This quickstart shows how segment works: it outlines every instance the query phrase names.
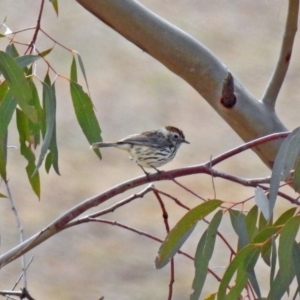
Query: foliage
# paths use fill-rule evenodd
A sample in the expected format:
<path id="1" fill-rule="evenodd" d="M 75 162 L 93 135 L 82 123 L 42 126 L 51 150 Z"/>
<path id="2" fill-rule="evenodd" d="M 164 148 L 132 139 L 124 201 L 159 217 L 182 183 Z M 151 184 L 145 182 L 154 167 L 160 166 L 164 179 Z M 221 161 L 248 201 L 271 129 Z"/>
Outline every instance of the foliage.
<path id="1" fill-rule="evenodd" d="M 274 221 L 273 213 L 277 198 L 280 196 L 295 205 L 299 205 L 298 200 L 290 197 L 280 191 L 281 186 L 289 184 L 298 193 L 300 188 L 300 128 L 290 133 L 284 133 L 286 137 L 278 153 L 270 178 L 259 180 L 246 180 L 226 174 L 222 174 L 214 169 L 216 164 L 256 145 L 268 142 L 283 135 L 265 137 L 245 144 L 199 166 L 157 174 L 153 174 L 146 178 L 140 178 L 124 183 L 73 208 L 47 227 L 51 233 L 47 237 L 43 237 L 45 230 L 35 236 L 17 250 L 17 255 L 10 255 L 9 259 L 0 257 L 0 261 L 3 266 L 30 249 L 51 236 L 67 228 L 87 222 L 100 222 L 118 226 L 141 234 L 143 233 L 124 225 L 98 218 L 152 191 L 160 204 L 164 217 L 166 213 L 161 195 L 171 199 L 188 211 L 171 230 L 165 220 L 167 234 L 159 249 L 155 263 L 157 270 L 171 264 L 170 290 L 172 289 L 174 274 L 173 263 L 177 253 L 188 255 L 180 249 L 191 235 L 199 222 L 206 223 L 207 227 L 199 240 L 194 257 L 190 257 L 194 262 L 194 278 L 191 284 L 193 291 L 190 296 L 191 300 L 199 299 L 203 294 L 207 276 L 213 276 L 219 285 L 217 290 L 211 290 L 205 299 L 280 299 L 286 294 L 293 293 L 294 300 L 300 292 L 300 244 L 297 240 L 300 222 L 300 215 L 295 207 L 284 212 Z M 59 175 L 59 148 L 56 137 L 56 120 L 57 100 L 55 83 L 58 78 L 66 80 L 70 88 L 70 95 L 77 120 L 89 144 L 101 140 L 101 130 L 95 115 L 89 91 L 86 73 L 81 56 L 76 52 L 62 45 L 43 31 L 39 23 L 34 29 L 32 40 L 26 45 L 26 49 L 21 55 L 16 37 L 24 31 L 13 32 L 8 31 L 0 36 L 9 40 L 5 51 L 0 51 L 0 176 L 7 183 L 7 146 L 8 129 L 15 112 L 20 145 L 20 154 L 27 160 L 26 173 L 34 193 L 40 198 L 40 183 L 39 170 L 43 163 L 48 174 L 51 168 Z M 118 194 L 146 183 L 162 180 L 169 180 L 177 184 L 175 177 L 203 173 L 235 182 L 245 186 L 253 187 L 255 196 L 233 205 L 219 199 L 200 199 L 204 202 L 191 209 L 187 208 L 174 196 L 158 190 L 152 186 L 100 212 L 75 220 L 83 211 L 96 206 Z M 48 49 L 39 49 L 36 39 L 38 31 L 44 33 L 46 37 L 70 53 L 71 58 L 70 77 L 66 78 L 56 72 L 54 66 L 45 58 L 53 51 L 54 46 Z M 229 252 L 228 263 L 222 276 L 210 267 L 210 263 L 216 249 L 216 239 L 223 241 L 223 247 Z M 256 272 L 257 264 L 263 262 L 269 269 L 268 274 L 270 285 L 267 295 L 263 295 L 260 279 Z M 230 219 L 232 232 L 236 235 L 237 243 L 229 242 L 222 232 L 222 224 L 225 214 Z M 48 68 L 42 79 L 36 74 L 37 64 L 45 64 Z M 246 202 L 255 199 L 256 204 L 248 211 L 236 208 L 237 204 L 243 206 Z M 87 91 L 78 82 L 78 66 L 84 79 Z M 51 3 L 58 16 L 58 1 L 54 0 Z M 297 281 L 298 288 L 291 291 L 292 281 Z M 100 150 L 94 149 L 96 155 L 101 158 Z M 5 193 L 0 193 L 0 197 L 6 197 Z M 157 240 L 153 236 L 148 237 Z"/>
<path id="2" fill-rule="evenodd" d="M 19 54 L 17 47 L 19 43 L 16 36 L 24 31 L 21 31 L 13 33 L 7 29 L 7 37 L 14 33 L 14 38 L 10 39 L 5 51 L 0 51 L 0 80 L 0 174 L 3 180 L 7 181 L 7 172 L 6 168 L 7 160 L 6 153 L 8 128 L 14 113 L 16 113 L 17 125 L 19 133 L 20 147 L 20 153 L 28 162 L 26 169 L 29 181 L 36 195 L 40 198 L 40 188 L 39 169 L 44 162 L 47 173 L 52 167 L 58 175 L 59 173 L 59 165 L 58 160 L 59 154 L 56 139 L 56 96 L 55 83 L 58 78 L 64 77 L 56 73 L 55 68 L 50 62 L 46 60 L 46 56 L 52 52 L 53 48 L 45 49 L 39 49 L 38 44 L 33 47 L 37 33 L 42 30 L 38 24 L 34 30 L 33 39 L 27 46 L 24 54 Z M 69 52 L 72 58 L 70 77 L 68 80 L 70 85 L 70 93 L 76 117 L 81 128 L 89 143 L 101 141 L 101 130 L 95 115 L 93 105 L 89 94 L 85 92 L 77 80 L 77 64 L 78 62 L 87 86 L 87 79 L 83 63 L 79 53 L 66 48 L 65 49 Z M 43 80 L 36 73 L 37 64 L 46 64 L 47 70 Z M 57 1 L 53 1 L 52 4 L 58 14 Z M 36 154 L 37 147 L 41 147 L 37 159 Z M 98 148 L 93 151 L 101 158 Z M 50 70 L 54 75 L 54 79 L 50 79 Z M 42 89 L 42 95 L 39 95 L 40 86 Z M 54 39 L 46 35 L 49 38 L 57 44 Z M 79 59 L 77 63 L 75 56 Z M 33 52 L 38 54 L 31 54 Z"/>

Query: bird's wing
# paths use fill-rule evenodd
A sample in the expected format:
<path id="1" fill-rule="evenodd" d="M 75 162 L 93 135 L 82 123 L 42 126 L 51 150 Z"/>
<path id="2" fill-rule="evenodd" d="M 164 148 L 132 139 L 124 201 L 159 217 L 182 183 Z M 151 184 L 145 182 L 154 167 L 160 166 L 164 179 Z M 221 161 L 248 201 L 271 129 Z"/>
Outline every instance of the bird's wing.
<path id="1" fill-rule="evenodd" d="M 159 146 L 159 147 L 163 146 L 162 144 L 165 139 L 162 134 L 157 132 L 158 131 L 148 131 L 141 134 L 134 134 L 127 137 L 116 143 L 119 144 L 124 144 L 129 143 L 127 144 L 137 145 L 152 146 L 154 147 Z"/>

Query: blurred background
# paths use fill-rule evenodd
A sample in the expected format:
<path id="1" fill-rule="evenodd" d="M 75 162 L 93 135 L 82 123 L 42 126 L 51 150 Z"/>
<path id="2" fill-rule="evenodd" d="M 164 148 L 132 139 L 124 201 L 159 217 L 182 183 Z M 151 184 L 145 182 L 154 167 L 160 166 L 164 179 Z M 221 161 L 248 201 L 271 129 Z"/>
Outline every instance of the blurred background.
<path id="1" fill-rule="evenodd" d="M 59 17 L 57 18 L 50 2 L 46 2 L 41 26 L 47 33 L 67 47 L 78 51 L 81 55 L 85 66 L 92 98 L 105 141 L 115 141 L 130 134 L 172 125 L 182 129 L 191 145 L 183 145 L 173 162 L 164 167 L 165 170 L 203 163 L 215 156 L 243 143 L 231 129 L 190 86 L 159 63 L 94 17 L 74 1 L 59 1 Z M 101 295 L 107 299 L 167 299 L 170 267 L 155 271 L 154 262 L 159 246 L 157 242 L 115 226 L 100 224 L 84 224 L 60 233 L 27 254 L 25 258 L 35 257 L 28 271 L 28 287 L 34 299 L 99 299 Z M 285 24 L 287 2 L 280 0 L 261 1 L 183 0 L 162 1 L 156 0 L 142 0 L 142 4 L 194 37 L 206 46 L 236 75 L 249 91 L 259 99 L 263 93 L 271 75 L 278 57 Z M 19 213 L 26 238 L 36 233 L 69 209 L 84 200 L 126 180 L 142 175 L 140 168 L 127 158 L 127 154 L 114 149 L 104 149 L 102 162 L 92 152 L 75 118 L 69 93 L 69 82 L 61 77 L 56 82 L 57 98 L 57 135 L 59 150 L 60 177 L 51 170 L 49 175 L 41 168 L 42 195 L 40 202 L 30 188 L 25 172 L 26 162 L 19 154 L 19 149 L 10 149 L 8 155 L 8 167 L 9 185 Z M 166 234 L 159 204 L 151 193 L 104 217 L 111 220 L 120 222 L 163 239 Z M 289 70 L 275 109 L 289 130 L 299 126 L 299 82 L 300 40 L 297 36 Z M 7 27 L 14 31 L 35 26 L 39 9 L 40 1 L 32 0 L 21 1 L 1 0 L 0 5 L 0 21 L 6 20 Z M 249 178 L 269 176 L 270 172 L 250 150 L 219 165 L 218 170 Z M 15 219 L 7 199 L 0 198 L 0 216 L 1 254 L 18 244 L 19 238 Z M 177 254 L 175 264 L 174 299 L 189 299 L 194 274 L 193 262 Z M 254 195 L 254 190 L 215 179 L 217 198 L 231 202 L 238 202 Z M 205 198 L 214 198 L 214 193 L 211 179 L 206 174 L 177 179 L 185 186 Z M 72 57 L 70 53 L 56 45 L 48 59 L 58 73 L 68 77 Z M 177 197 L 190 208 L 200 204 L 199 199 L 170 182 L 157 182 L 154 186 Z M 0 289 L 11 289 L 21 272 L 21 262 L 17 260 L 0 270 Z M 211 265 L 221 277 L 228 261 L 227 250 L 222 242 L 218 241 Z M 199 223 L 191 238 L 182 249 L 193 256 L 198 240 L 206 227 L 205 223 Z M 169 214 L 170 227 L 174 225 L 185 213 L 169 199 L 163 198 Z M 221 231 L 232 245 L 237 245 L 227 216 L 223 219 Z M 37 47 L 41 52 L 54 44 L 40 32 L 38 36 Z M 9 129 L 9 144 L 19 146 L 14 120 Z M 140 188 L 113 199 L 94 210 L 100 210 L 144 188 Z M 16 35 L 15 40 L 27 43 L 31 40 L 33 30 Z M 263 274 L 268 270 L 262 263 L 258 275 L 259 279 L 265 282 L 264 288 L 268 290 L 268 279 Z M 214 278 L 208 277 L 206 292 L 215 290 L 218 285 Z M 277 204 L 277 214 L 290 206 L 287 201 L 280 199 Z M 43 78 L 45 66 L 39 61 L 38 75 Z M 5 49 L 9 39 L 0 38 L 0 50 Z M 6 193 L 5 186 L 1 182 L 0 193 Z M 23 53 L 26 48 L 18 47 L 19 52 Z M 246 208 L 254 206 L 252 200 Z"/>

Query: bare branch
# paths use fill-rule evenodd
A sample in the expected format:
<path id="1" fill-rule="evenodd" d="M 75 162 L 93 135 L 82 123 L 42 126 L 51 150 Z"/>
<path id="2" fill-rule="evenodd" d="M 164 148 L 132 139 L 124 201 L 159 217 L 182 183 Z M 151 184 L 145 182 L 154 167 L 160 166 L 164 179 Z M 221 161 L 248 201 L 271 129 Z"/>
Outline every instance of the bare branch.
<path id="1" fill-rule="evenodd" d="M 19 238 L 21 244 L 24 240 L 24 233 L 23 229 L 18 212 L 16 208 L 15 203 L 10 190 L 9 186 L 8 181 L 5 181 L 5 184 L 8 196 L 11 206 L 11 208 L 14 214 L 16 220 L 17 226 L 19 233 Z M 25 254 L 23 254 L 21 259 L 22 267 L 22 276 L 24 283 L 24 288 L 27 288 L 27 279 L 26 272 L 27 268 L 26 265 L 26 261 Z"/>
<path id="2" fill-rule="evenodd" d="M 296 34 L 297 28 L 298 18 L 299 4 L 299 0 L 289 0 L 288 12 L 287 17 L 284 35 L 282 43 L 280 55 L 274 71 L 264 94 L 262 98 L 262 102 L 274 108 L 280 90 L 282 85 L 289 66 L 290 61 L 291 57 L 294 40 Z"/>
<path id="3" fill-rule="evenodd" d="M 113 187 L 106 191 L 88 199 L 82 202 L 65 213 L 47 227 L 27 240 L 22 243 L 1 256 L 0 257 L 0 266 L 2 267 L 14 260 L 38 245 L 52 236 L 65 229 L 68 223 L 76 218 L 84 212 L 103 203 L 109 199 L 126 191 L 139 186 L 152 182 L 164 180 L 174 180 L 174 178 L 179 177 L 202 173 L 212 175 L 214 171 L 211 167 L 223 160 L 253 147 L 272 140 L 281 139 L 289 134 L 287 132 L 272 135 L 258 139 L 257 141 L 252 141 L 234 149 L 229 151 L 226 153 L 208 161 L 204 164 L 169 171 L 163 172 L 159 174 L 155 173 L 148 176 L 142 176 L 125 182 Z M 148 192 L 147 188 L 143 192 Z"/>

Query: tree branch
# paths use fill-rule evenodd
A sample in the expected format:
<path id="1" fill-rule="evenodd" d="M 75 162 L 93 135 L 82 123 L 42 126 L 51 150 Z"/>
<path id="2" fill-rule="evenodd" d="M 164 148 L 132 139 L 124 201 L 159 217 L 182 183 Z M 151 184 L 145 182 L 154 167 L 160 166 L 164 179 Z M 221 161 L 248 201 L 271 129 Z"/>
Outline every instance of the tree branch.
<path id="1" fill-rule="evenodd" d="M 136 1 L 130 0 L 75 0 L 106 24 L 147 53 L 160 62 L 195 88 L 244 141 L 252 140 L 276 132 L 282 132 L 287 130 L 270 106 L 258 101 L 245 88 L 233 74 L 234 89 L 236 101 L 230 109 L 221 104 L 223 81 L 228 75 L 228 68 L 220 61 L 205 47 L 195 39 L 149 10 Z M 266 165 L 271 169 L 281 142 L 276 141 L 253 149 Z"/>
<path id="2" fill-rule="evenodd" d="M 297 30 L 298 17 L 299 5 L 299 0 L 289 0 L 288 12 L 287 17 L 284 35 L 282 43 L 281 50 L 278 61 L 276 65 L 275 69 L 264 94 L 262 98 L 262 102 L 267 105 L 274 108 L 280 90 L 282 85 L 289 66 L 290 61 L 291 57 L 294 40 Z"/>
<path id="3" fill-rule="evenodd" d="M 151 174 L 148 176 L 143 176 L 133 179 L 127 181 L 111 188 L 104 192 L 87 199 L 76 206 L 72 208 L 54 221 L 51 224 L 41 231 L 9 251 L 0 256 L 0 267 L 2 267 L 9 263 L 35 247 L 54 235 L 65 229 L 69 222 L 76 218 L 84 212 L 103 203 L 109 199 L 126 191 L 139 186 L 152 182 L 164 180 L 173 180 L 174 178 L 196 174 L 208 174 L 214 176 L 214 172 L 212 171 L 212 167 L 223 160 L 251 148 L 266 142 L 277 139 L 281 139 L 289 134 L 288 133 L 280 133 L 258 139 L 257 141 L 252 141 L 248 143 L 227 152 L 222 155 L 210 160 L 203 164 L 164 172 Z M 145 188 L 138 196 L 142 196 L 149 191 L 150 187 Z M 128 197 L 128 201 L 132 201 L 132 197 Z M 220 174 L 216 174 L 217 177 Z"/>

